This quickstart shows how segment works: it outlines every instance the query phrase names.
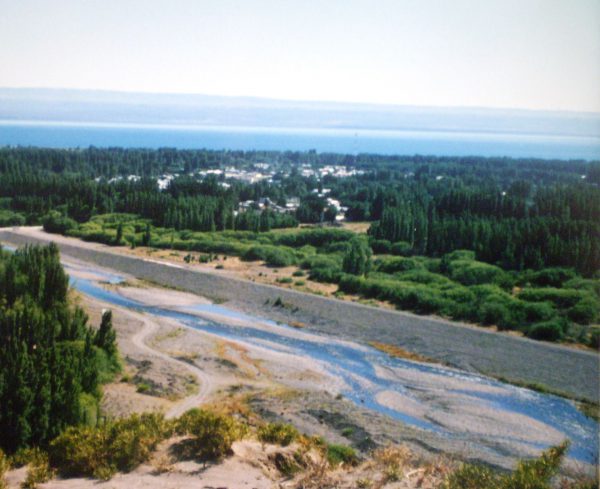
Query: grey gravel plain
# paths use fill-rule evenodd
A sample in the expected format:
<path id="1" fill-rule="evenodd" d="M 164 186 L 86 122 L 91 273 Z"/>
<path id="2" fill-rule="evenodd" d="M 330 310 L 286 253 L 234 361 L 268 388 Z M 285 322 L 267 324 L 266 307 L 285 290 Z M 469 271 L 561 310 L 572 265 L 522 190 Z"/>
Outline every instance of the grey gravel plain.
<path id="1" fill-rule="evenodd" d="M 122 272 L 169 287 L 174 287 L 204 296 L 233 308 L 283 322 L 296 321 L 303 323 L 309 330 L 366 343 L 372 341 L 388 343 L 465 370 L 521 382 L 536 383 L 571 396 L 596 402 L 600 401 L 600 356 L 596 353 L 494 332 L 478 327 L 427 317 L 318 296 L 223 275 L 216 271 L 204 271 L 183 267 L 179 268 L 118 253 L 105 246 L 80 247 L 74 239 L 73 244 L 57 243 L 63 254 Z M 46 241 L 5 229 L 0 232 L 0 240 L 18 246 L 52 241 L 51 234 Z M 284 307 L 273 305 L 278 297 Z"/>

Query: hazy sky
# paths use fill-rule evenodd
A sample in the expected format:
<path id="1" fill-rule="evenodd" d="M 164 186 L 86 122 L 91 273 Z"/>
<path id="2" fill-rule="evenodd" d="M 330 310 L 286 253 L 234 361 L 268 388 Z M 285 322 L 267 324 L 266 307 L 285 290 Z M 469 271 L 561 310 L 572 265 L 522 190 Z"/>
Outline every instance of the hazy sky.
<path id="1" fill-rule="evenodd" d="M 600 0 L 245 0 L 0 0 L 0 87 L 63 87 L 155 92 L 176 92 L 256 96 L 287 99 L 352 101 L 420 105 L 506 107 L 600 111 Z"/>

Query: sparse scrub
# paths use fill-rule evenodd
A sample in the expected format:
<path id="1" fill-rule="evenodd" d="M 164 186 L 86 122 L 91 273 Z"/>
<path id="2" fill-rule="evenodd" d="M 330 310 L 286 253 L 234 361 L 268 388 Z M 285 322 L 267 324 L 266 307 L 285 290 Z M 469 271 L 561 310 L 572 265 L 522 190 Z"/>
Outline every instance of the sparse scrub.
<path id="1" fill-rule="evenodd" d="M 49 452 L 51 466 L 57 468 L 62 475 L 69 476 L 90 476 L 104 480 L 109 479 L 117 470 L 130 471 L 148 459 L 158 443 L 170 435 L 170 428 L 161 414 L 138 414 L 115 422 L 109 422 L 104 425 L 96 428 L 81 426 L 68 428 L 51 443 Z"/>
<path id="2" fill-rule="evenodd" d="M 54 477 L 54 473 L 49 464 L 48 454 L 40 449 L 33 449 L 32 456 L 28 464 L 26 478 L 22 485 L 23 489 L 32 489 L 36 487 L 38 483 L 43 483 L 48 481 Z"/>
<path id="3" fill-rule="evenodd" d="M 184 414 L 177 420 L 175 429 L 178 434 L 191 436 L 191 440 L 185 443 L 185 448 L 188 453 L 203 460 L 213 460 L 222 458 L 230 452 L 233 442 L 243 437 L 247 430 L 246 426 L 237 421 L 231 416 L 200 409 L 192 409 Z"/>
<path id="4" fill-rule="evenodd" d="M 7 484 L 5 478 L 6 472 L 10 469 L 10 465 L 9 460 L 5 453 L 0 448 L 0 489 L 7 489 Z"/>
<path id="5" fill-rule="evenodd" d="M 450 475 L 444 483 L 444 489 L 552 489 L 551 480 L 558 472 L 560 465 L 568 447 L 567 442 L 544 451 L 538 459 L 520 461 L 514 471 L 508 474 L 502 474 L 494 471 L 488 467 L 465 464 Z"/>
<path id="6" fill-rule="evenodd" d="M 287 446 L 300 437 L 298 431 L 292 425 L 280 423 L 267 423 L 259 428 L 257 434 L 259 440 L 264 443 L 268 443 L 277 444 L 283 446 Z"/>
<path id="7" fill-rule="evenodd" d="M 357 464 L 359 460 L 358 456 L 355 450 L 351 447 L 344 445 L 332 444 L 328 444 L 326 448 L 326 457 L 328 462 L 330 466 L 335 467 L 339 466 L 343 464 L 352 466 Z"/>

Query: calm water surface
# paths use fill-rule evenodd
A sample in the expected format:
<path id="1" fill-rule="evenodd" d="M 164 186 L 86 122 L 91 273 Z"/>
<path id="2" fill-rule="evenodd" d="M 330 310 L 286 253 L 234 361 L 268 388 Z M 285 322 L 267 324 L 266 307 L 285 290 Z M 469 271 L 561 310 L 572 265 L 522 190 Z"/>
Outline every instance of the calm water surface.
<path id="1" fill-rule="evenodd" d="M 400 131 L 333 129 L 296 129 L 257 127 L 230 127 L 91 124 L 0 121 L 0 145 L 38 146 L 59 148 L 96 146 L 101 147 L 175 147 L 185 149 L 204 148 L 208 149 L 301 151 L 314 149 L 320 152 L 334 152 L 348 154 L 365 153 L 450 156 L 472 155 L 487 156 L 530 157 L 552 159 L 600 159 L 600 137 L 585 137 L 430 131 Z"/>

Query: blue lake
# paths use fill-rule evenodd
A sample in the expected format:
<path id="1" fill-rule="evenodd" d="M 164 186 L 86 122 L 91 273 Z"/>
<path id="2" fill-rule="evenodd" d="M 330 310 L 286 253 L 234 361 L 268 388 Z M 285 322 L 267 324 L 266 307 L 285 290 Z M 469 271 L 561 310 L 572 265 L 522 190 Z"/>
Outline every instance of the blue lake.
<path id="1" fill-rule="evenodd" d="M 600 137 L 586 137 L 473 132 L 363 130 L 341 129 L 296 129 L 260 127 L 164 126 L 156 125 L 106 124 L 0 121 L 0 146 L 34 146 L 60 148 L 85 147 L 92 145 L 98 147 L 175 147 L 183 149 L 203 148 L 207 149 L 300 151 L 313 149 L 319 152 L 333 152 L 351 154 L 365 153 L 449 156 L 491 156 L 530 157 L 550 159 L 600 159 Z"/>

